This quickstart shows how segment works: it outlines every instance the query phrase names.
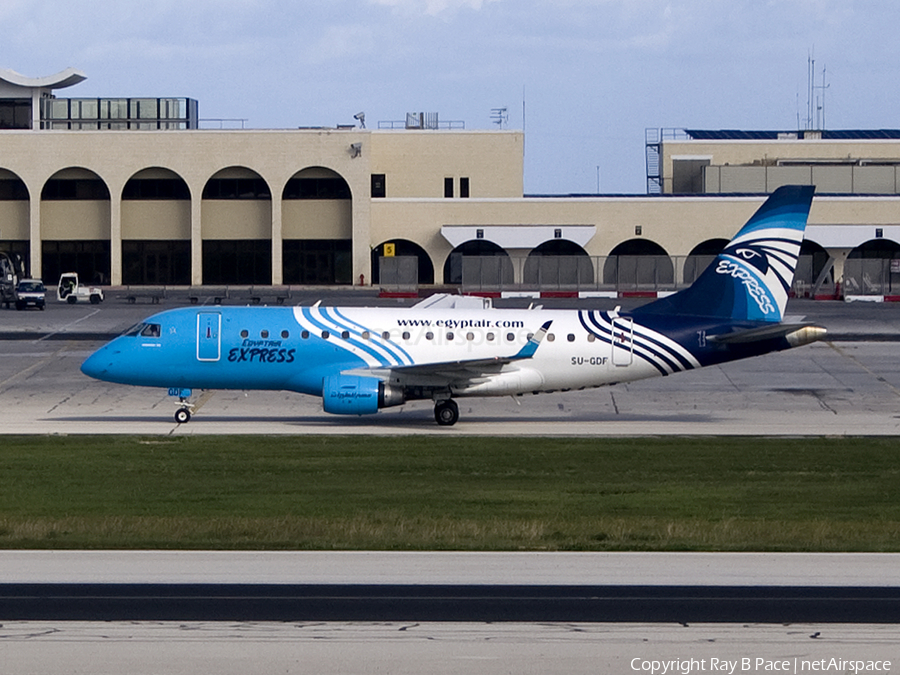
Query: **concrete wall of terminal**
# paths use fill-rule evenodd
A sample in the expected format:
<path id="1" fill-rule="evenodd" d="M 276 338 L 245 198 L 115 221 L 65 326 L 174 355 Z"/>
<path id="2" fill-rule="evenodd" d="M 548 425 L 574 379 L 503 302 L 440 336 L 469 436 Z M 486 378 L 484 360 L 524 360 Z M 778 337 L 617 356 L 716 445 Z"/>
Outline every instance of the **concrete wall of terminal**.
<path id="1" fill-rule="evenodd" d="M 594 233 L 580 245 L 588 256 L 607 256 L 622 242 L 637 239 L 656 243 L 670 256 L 686 256 L 702 241 L 730 238 L 762 202 L 763 196 L 571 197 L 523 198 L 523 133 L 519 131 L 388 131 L 308 129 L 259 131 L 5 131 L 0 134 L 0 180 L 23 180 L 30 199 L 0 200 L 0 241 L 30 241 L 31 273 L 40 275 L 42 243 L 49 241 L 102 240 L 109 243 L 112 285 L 122 283 L 122 241 L 149 240 L 190 242 L 192 284 L 202 284 L 204 240 L 263 240 L 271 242 L 271 283 L 283 281 L 282 241 L 292 240 L 352 240 L 352 277 L 371 283 L 371 251 L 388 241 L 407 240 L 421 246 L 438 272 L 455 247 L 441 231 L 446 227 L 490 228 L 490 234 L 503 233 L 503 242 L 522 241 L 522 247 L 503 245 L 512 256 L 528 255 L 538 243 L 534 233 L 575 228 Z M 817 197 L 810 216 L 810 231 L 835 258 L 835 272 L 839 278 L 844 260 L 853 248 L 878 236 L 900 238 L 900 196 L 846 196 Z M 864 152 L 868 157 L 900 157 L 900 144 L 891 142 L 809 143 L 698 142 L 665 144 L 664 157 L 710 154 L 717 163 L 745 161 L 776 145 L 801 158 L 812 153 Z M 350 188 L 350 200 L 283 200 L 284 188 L 293 176 L 322 174 L 342 177 Z M 224 201 L 201 198 L 209 179 L 222 175 L 257 176 L 269 187 L 271 199 Z M 122 200 L 123 189 L 133 177 L 178 177 L 189 187 L 189 200 Z M 41 200 L 40 196 L 49 179 L 96 177 L 109 189 L 109 200 Z M 371 197 L 372 175 L 385 176 L 385 198 Z M 469 198 L 460 197 L 461 179 L 468 179 Z M 447 180 L 454 190 L 452 198 L 444 197 Z"/>

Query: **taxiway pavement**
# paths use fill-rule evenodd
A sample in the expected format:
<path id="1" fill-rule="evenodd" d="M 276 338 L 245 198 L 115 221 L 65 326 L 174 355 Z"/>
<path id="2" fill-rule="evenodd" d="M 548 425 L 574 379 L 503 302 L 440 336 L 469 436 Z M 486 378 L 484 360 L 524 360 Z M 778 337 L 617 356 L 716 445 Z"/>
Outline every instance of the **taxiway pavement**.
<path id="1" fill-rule="evenodd" d="M 173 421 L 174 401 L 161 389 L 141 388 L 97 382 L 79 373 L 80 364 L 97 346 L 163 306 L 130 305 L 112 300 L 99 306 L 49 305 L 46 312 L 0 311 L 0 409 L 3 415 L 2 433 L 274 434 L 452 434 L 521 436 L 734 435 L 894 435 L 900 432 L 900 306 L 794 301 L 788 311 L 828 327 L 830 340 L 784 352 L 651 380 L 586 391 L 511 398 L 460 398 L 460 422 L 453 428 L 436 427 L 430 402 L 413 402 L 363 417 L 325 415 L 318 399 L 287 392 L 218 391 L 188 424 L 178 425 Z"/>

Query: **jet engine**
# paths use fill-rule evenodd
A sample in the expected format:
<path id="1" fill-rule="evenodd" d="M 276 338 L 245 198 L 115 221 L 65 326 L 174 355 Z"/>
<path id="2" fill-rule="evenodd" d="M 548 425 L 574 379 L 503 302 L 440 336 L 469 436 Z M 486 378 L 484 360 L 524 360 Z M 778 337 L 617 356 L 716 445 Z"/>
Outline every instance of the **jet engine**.
<path id="1" fill-rule="evenodd" d="M 332 414 L 347 414 L 360 415 L 376 413 L 379 408 L 389 407 L 404 404 L 405 396 L 401 388 L 394 387 L 374 377 L 350 375 L 336 375 L 324 378 L 322 396 L 325 411 Z"/>

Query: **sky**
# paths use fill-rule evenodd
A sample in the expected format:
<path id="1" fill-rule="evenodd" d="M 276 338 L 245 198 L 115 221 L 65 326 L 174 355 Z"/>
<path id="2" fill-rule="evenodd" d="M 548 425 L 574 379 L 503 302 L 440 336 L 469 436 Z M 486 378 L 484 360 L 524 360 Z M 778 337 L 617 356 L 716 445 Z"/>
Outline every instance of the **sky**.
<path id="1" fill-rule="evenodd" d="M 57 0 L 0 0 L 0 66 L 30 77 L 44 77 L 73 66 L 87 75 L 87 81 L 56 93 L 64 97 L 188 97 L 198 99 L 201 119 L 244 119 L 246 128 L 284 128 L 354 124 L 353 115 L 364 110 L 369 130 L 382 121 L 404 120 L 407 112 L 438 112 L 440 120 L 465 122 L 465 129 L 497 129 L 491 110 L 506 107 L 505 128 L 525 131 L 525 194 L 646 193 L 645 130 L 665 128 L 794 130 L 807 127 L 809 59 L 814 59 L 816 85 L 813 104 L 824 99 L 824 127 L 831 129 L 900 128 L 900 39 L 900 5 L 894 0 L 334 0 L 325 2 L 262 0 L 92 0 L 88 4 Z"/>

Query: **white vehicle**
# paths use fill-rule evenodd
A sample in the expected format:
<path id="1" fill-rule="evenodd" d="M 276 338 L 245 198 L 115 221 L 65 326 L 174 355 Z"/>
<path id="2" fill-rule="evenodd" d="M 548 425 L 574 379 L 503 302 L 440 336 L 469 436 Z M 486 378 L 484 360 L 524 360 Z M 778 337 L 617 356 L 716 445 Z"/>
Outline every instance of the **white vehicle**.
<path id="1" fill-rule="evenodd" d="M 97 287 L 80 285 L 77 273 L 64 273 L 60 277 L 57 289 L 57 297 L 60 302 L 66 302 L 70 304 L 89 301 L 92 304 L 98 304 L 104 299 L 103 290 Z"/>

